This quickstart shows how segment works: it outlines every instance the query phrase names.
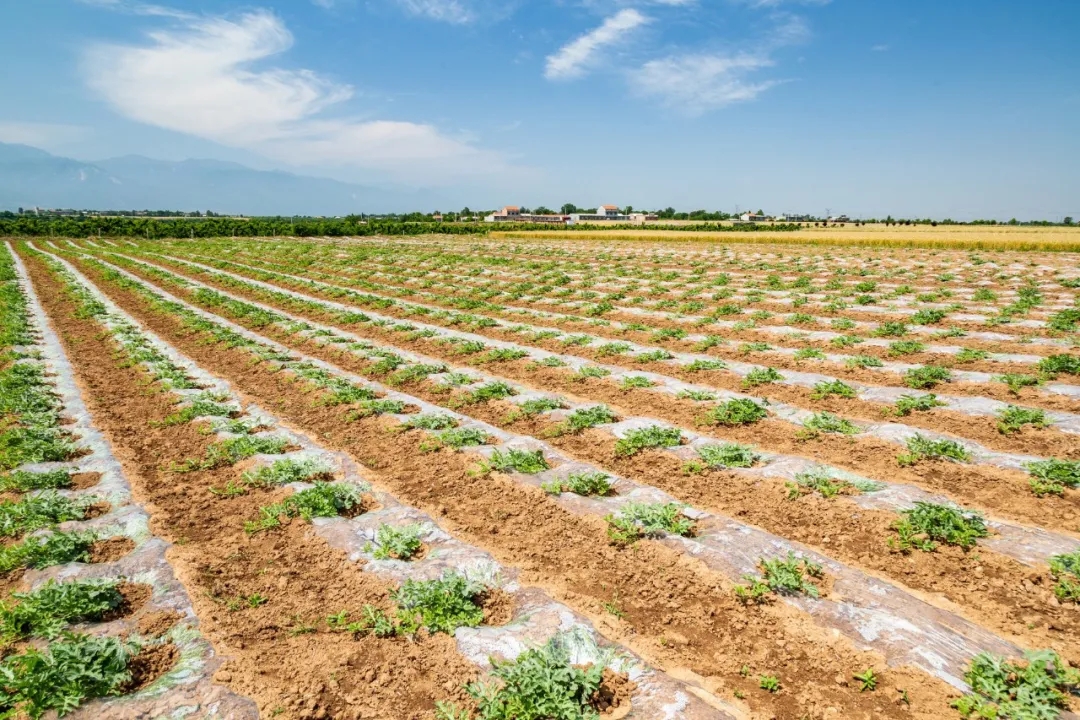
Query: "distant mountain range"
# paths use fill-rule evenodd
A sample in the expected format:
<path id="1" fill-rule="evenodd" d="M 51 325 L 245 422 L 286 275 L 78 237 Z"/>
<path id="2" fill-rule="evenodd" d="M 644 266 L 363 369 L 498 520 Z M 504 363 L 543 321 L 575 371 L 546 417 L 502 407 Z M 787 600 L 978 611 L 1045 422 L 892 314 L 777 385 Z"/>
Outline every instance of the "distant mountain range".
<path id="1" fill-rule="evenodd" d="M 438 206 L 439 198 L 431 191 L 395 191 L 276 171 L 260 171 L 234 163 L 209 160 L 162 161 L 134 155 L 89 162 L 60 157 L 30 146 L 0 143 L 0 210 L 15 210 L 20 207 L 128 210 L 209 210 L 219 213 L 253 215 L 333 215 L 430 210 Z"/>

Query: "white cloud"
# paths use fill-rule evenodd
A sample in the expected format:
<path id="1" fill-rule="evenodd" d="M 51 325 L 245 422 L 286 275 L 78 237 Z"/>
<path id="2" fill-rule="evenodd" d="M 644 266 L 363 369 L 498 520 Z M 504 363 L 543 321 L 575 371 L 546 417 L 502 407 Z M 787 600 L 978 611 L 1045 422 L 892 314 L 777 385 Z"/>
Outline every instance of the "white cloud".
<path id="1" fill-rule="evenodd" d="M 764 55 L 747 53 L 727 55 L 701 53 L 673 56 L 648 62 L 630 76 L 636 91 L 642 95 L 658 97 L 667 105 L 688 114 L 697 114 L 734 103 L 751 100 L 780 82 L 778 81 L 747 82 L 745 76 L 754 71 L 773 66 L 773 61 Z"/>
<path id="2" fill-rule="evenodd" d="M 628 33 L 649 21 L 648 17 L 633 9 L 625 9 L 606 19 L 600 27 L 575 39 L 547 58 L 545 76 L 551 80 L 572 78 L 582 75 L 589 63 L 593 61 L 598 51 L 619 41 Z"/>
<path id="3" fill-rule="evenodd" d="M 326 111 L 354 95 L 351 86 L 335 83 L 309 70 L 253 69 L 253 64 L 283 53 L 291 47 L 294 38 L 278 17 L 268 11 L 255 11 L 229 19 L 221 17 L 186 17 L 173 28 L 151 32 L 146 45 L 98 45 L 86 51 L 83 67 L 89 86 L 122 115 L 140 122 L 247 149 L 294 164 L 350 166 L 388 171 L 400 179 L 433 179 L 503 168 L 502 158 L 462 140 L 446 135 L 432 125 L 392 120 L 365 121 L 327 116 Z"/>
<path id="4" fill-rule="evenodd" d="M 62 124 L 1 121 L 0 126 L 0 142 L 23 144 L 46 149 L 77 141 L 85 137 L 88 133 L 88 129 L 81 126 Z"/>
<path id="5" fill-rule="evenodd" d="M 457 0 L 396 0 L 410 14 L 453 24 L 465 24 L 472 20 L 473 16 L 467 8 Z"/>

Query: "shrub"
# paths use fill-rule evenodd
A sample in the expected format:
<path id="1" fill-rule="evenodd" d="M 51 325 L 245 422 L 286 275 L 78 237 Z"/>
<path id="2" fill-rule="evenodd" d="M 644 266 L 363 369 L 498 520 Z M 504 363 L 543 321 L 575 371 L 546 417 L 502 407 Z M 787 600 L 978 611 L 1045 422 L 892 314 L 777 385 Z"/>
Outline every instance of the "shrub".
<path id="1" fill-rule="evenodd" d="M 997 430 L 1003 434 L 1011 434 L 1019 431 L 1026 425 L 1033 425 L 1039 428 L 1043 428 L 1050 424 L 1043 410 L 1039 409 L 1024 408 L 1013 405 L 1009 405 L 998 413 Z"/>
<path id="2" fill-rule="evenodd" d="M 925 389 L 933 387 L 940 383 L 950 381 L 951 377 L 950 371 L 946 368 L 928 365 L 907 370 L 904 375 L 904 384 L 914 389 Z"/>
<path id="3" fill-rule="evenodd" d="M 643 537 L 657 537 L 665 533 L 686 536 L 692 535 L 695 527 L 694 521 L 682 514 L 683 507 L 674 503 L 642 503 L 630 502 L 621 507 L 618 517 L 610 515 L 605 518 L 608 523 L 608 535 L 615 543 L 630 544 Z"/>
<path id="4" fill-rule="evenodd" d="M 753 466 L 761 457 L 748 446 L 732 443 L 723 444 L 711 444 L 703 445 L 698 448 L 698 455 L 709 468 L 748 468 Z"/>
<path id="5" fill-rule="evenodd" d="M 966 550 L 974 546 L 978 538 L 986 537 L 988 532 L 984 519 L 978 512 L 961 510 L 947 505 L 916 501 L 913 508 L 900 512 L 901 518 L 893 525 L 898 533 L 898 539 L 889 543 L 906 552 L 913 546 L 928 551 L 934 549 L 936 542 L 958 546 Z"/>
<path id="6" fill-rule="evenodd" d="M 970 452 L 956 441 L 945 439 L 936 440 L 928 438 L 919 433 L 907 440 L 908 452 L 898 456 L 898 461 L 901 466 L 912 465 L 924 458 L 935 459 L 944 459 L 956 462 L 967 462 L 971 460 Z"/>
<path id="7" fill-rule="evenodd" d="M 903 395 L 897 400 L 894 410 L 895 414 L 899 416 L 906 416 L 915 411 L 929 411 L 936 407 L 944 406 L 947 404 L 937 399 L 936 395 L 932 394 L 926 394 L 921 396 Z"/>
<path id="8" fill-rule="evenodd" d="M 768 411 L 760 404 L 749 398 L 736 398 L 719 404 L 712 408 L 707 415 L 709 421 L 714 424 L 731 427 L 735 426 L 753 424 L 767 417 Z"/>
<path id="9" fill-rule="evenodd" d="M 831 381 L 824 381 L 816 383 L 811 394 L 811 399 L 818 400 L 826 398 L 835 395 L 844 398 L 856 398 L 856 391 L 852 387 L 839 380 L 833 380 Z"/>
<path id="10" fill-rule="evenodd" d="M 1076 691 L 1080 683 L 1080 672 L 1067 667 L 1053 650 L 1025 652 L 1024 662 L 1014 663 L 1001 656 L 982 653 L 975 657 L 964 677 L 972 692 L 951 703 L 964 718 L 1054 718 L 1060 716 L 1060 710 L 1066 708 L 1068 695 Z"/>
<path id="11" fill-rule="evenodd" d="M 623 437 L 616 442 L 615 449 L 615 456 L 630 457 L 645 449 L 679 446 L 682 440 L 681 430 L 677 428 L 668 428 L 654 425 L 648 427 L 628 430 Z"/>
<path id="12" fill-rule="evenodd" d="M 571 492 L 578 495 L 587 496 L 608 496 L 612 491 L 610 476 L 600 472 L 578 472 L 569 474 L 566 479 L 547 482 L 542 485 L 542 489 L 551 494 L 558 494 L 564 492 Z"/>
<path id="13" fill-rule="evenodd" d="M 496 448 L 487 464 L 493 469 L 503 472 L 515 471 L 527 474 L 534 474 L 549 469 L 549 465 L 540 450 L 529 451 L 511 448 L 504 452 Z"/>
<path id="14" fill-rule="evenodd" d="M 774 369 L 770 367 L 764 368 L 756 368 L 750 371 L 744 378 L 742 383 L 744 387 L 754 387 L 784 380 L 782 375 Z"/>

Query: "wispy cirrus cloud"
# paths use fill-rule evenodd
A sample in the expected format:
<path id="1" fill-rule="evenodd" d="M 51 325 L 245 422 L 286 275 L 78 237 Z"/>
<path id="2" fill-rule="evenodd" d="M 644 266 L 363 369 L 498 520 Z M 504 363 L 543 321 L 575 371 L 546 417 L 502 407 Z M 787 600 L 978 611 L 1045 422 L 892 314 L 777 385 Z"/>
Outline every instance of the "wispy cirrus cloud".
<path id="1" fill-rule="evenodd" d="M 617 44 L 629 33 L 651 20 L 635 9 L 625 9 L 608 18 L 597 28 L 578 37 L 547 58 L 544 75 L 550 80 L 558 80 L 574 78 L 583 75 L 587 67 L 595 60 L 602 49 Z"/>
<path id="2" fill-rule="evenodd" d="M 752 100 L 782 81 L 774 80 L 751 82 L 746 77 L 755 71 L 773 66 L 774 62 L 765 56 L 746 53 L 731 55 L 701 53 L 675 56 L 649 61 L 631 75 L 635 91 L 642 95 L 661 99 L 664 104 L 685 113 L 693 115 L 734 103 Z"/>
<path id="3" fill-rule="evenodd" d="M 433 125 L 400 120 L 364 120 L 330 115 L 330 111 L 354 95 L 353 88 L 304 69 L 254 68 L 290 49 L 294 38 L 279 17 L 268 11 L 256 10 L 232 18 L 183 16 L 168 27 L 151 31 L 143 45 L 101 44 L 88 48 L 81 64 L 88 86 L 120 114 L 143 123 L 250 150 L 298 165 L 341 166 L 385 170 L 399 180 L 444 178 L 506 168 L 500 155 L 476 147 L 469 141 L 446 134 Z"/>

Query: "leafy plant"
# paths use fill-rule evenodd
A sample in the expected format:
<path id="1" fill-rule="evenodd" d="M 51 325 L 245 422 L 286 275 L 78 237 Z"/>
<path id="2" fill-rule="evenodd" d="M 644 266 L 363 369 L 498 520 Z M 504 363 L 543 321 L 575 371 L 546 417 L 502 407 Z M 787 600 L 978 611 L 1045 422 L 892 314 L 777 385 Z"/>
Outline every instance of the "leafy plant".
<path id="1" fill-rule="evenodd" d="M 1011 434 L 1019 431 L 1026 425 L 1032 425 L 1039 428 L 1044 428 L 1050 424 L 1043 410 L 1009 405 L 999 413 L 997 427 L 998 431 L 1003 434 Z"/>
<path id="2" fill-rule="evenodd" d="M 932 394 L 926 394 L 920 396 L 904 395 L 899 398 L 896 403 L 893 412 L 899 416 L 906 416 L 915 411 L 929 411 L 936 407 L 944 406 L 947 404 L 937 399 L 936 395 Z"/>
<path id="3" fill-rule="evenodd" d="M 966 550 L 974 546 L 978 538 L 986 537 L 989 533 L 984 520 L 979 512 L 962 510 L 951 506 L 920 501 L 916 501 L 913 508 L 900 512 L 901 518 L 893 526 L 898 533 L 898 538 L 889 544 L 907 553 L 913 547 L 926 551 L 934 550 L 937 542 L 958 546 Z"/>
<path id="4" fill-rule="evenodd" d="M 418 415 L 411 417 L 403 424 L 405 427 L 422 429 L 434 431 L 443 430 L 456 427 L 458 421 L 451 416 L 443 414 L 432 413 Z"/>
<path id="5" fill-rule="evenodd" d="M 856 398 L 856 390 L 842 381 L 837 380 L 819 382 L 815 384 L 810 397 L 814 400 L 820 400 L 835 395 L 844 398 Z"/>
<path id="6" fill-rule="evenodd" d="M 433 632 L 444 632 L 452 635 L 458 627 L 477 627 L 483 620 L 483 609 L 475 599 L 488 590 L 486 585 L 453 571 L 447 571 L 440 578 L 423 581 L 408 579 L 395 591 L 391 593 L 392 600 L 398 605 L 400 616 L 419 616 L 419 625 Z"/>
<path id="7" fill-rule="evenodd" d="M 828 499 L 841 494 L 854 488 L 853 484 L 841 479 L 834 478 L 827 470 L 823 469 L 815 469 L 796 474 L 795 479 L 797 486 L 802 486 L 820 494 L 824 498 Z"/>
<path id="8" fill-rule="evenodd" d="M 634 361 L 640 363 L 656 362 L 673 359 L 675 357 L 670 352 L 664 349 L 657 349 L 657 350 L 640 353 L 634 356 L 633 357 Z"/>
<path id="9" fill-rule="evenodd" d="M 874 330 L 873 334 L 880 337 L 901 337 L 907 334 L 907 326 L 901 322 L 884 322 L 880 326 Z"/>
<path id="10" fill-rule="evenodd" d="M 1019 720 L 1056 718 L 1067 705 L 1067 696 L 1080 686 L 1080 672 L 1067 667 L 1053 650 L 1027 651 L 1022 662 L 1014 662 L 1000 656 L 982 652 L 973 659 L 964 677 L 973 692 L 954 701 L 952 705 L 966 718 L 1013 718 Z"/>
<path id="11" fill-rule="evenodd" d="M 575 433 L 604 424 L 610 424 L 617 420 L 616 416 L 607 406 L 599 405 L 590 407 L 577 409 L 561 424 L 560 431 Z"/>
<path id="12" fill-rule="evenodd" d="M 707 417 L 711 423 L 723 426 L 735 426 L 753 424 L 768 416 L 768 411 L 760 404 L 749 398 L 735 398 L 719 404 L 710 410 Z"/>
<path id="13" fill-rule="evenodd" d="M 923 352 L 926 349 L 924 344 L 915 340 L 902 340 L 890 343 L 888 350 L 890 355 L 897 356 L 914 354 Z"/>
<path id="14" fill-rule="evenodd" d="M 436 436 L 440 443 L 449 447 L 456 449 L 467 447 L 483 445 L 487 442 L 488 436 L 486 432 L 477 428 L 452 428 L 441 432 Z"/>
<path id="15" fill-rule="evenodd" d="M 519 405 L 521 412 L 528 416 L 534 416 L 564 407 L 564 403 L 561 399 L 555 398 L 542 397 L 525 401 Z"/>
<path id="16" fill-rule="evenodd" d="M 956 441 L 945 439 L 934 440 L 917 433 L 906 441 L 908 452 L 898 456 L 898 463 L 902 466 L 912 465 L 924 458 L 933 459 L 944 459 L 956 462 L 968 462 L 972 459 L 970 452 Z"/>
<path id="17" fill-rule="evenodd" d="M 580 382 L 590 378 L 598 379 L 610 375 L 611 371 L 599 366 L 581 366 L 574 375 L 573 379 Z"/>
<path id="18" fill-rule="evenodd" d="M 504 452 L 498 449 L 494 450 L 490 459 L 487 464 L 493 469 L 503 472 L 515 471 L 527 474 L 534 474 L 549 469 L 549 465 L 540 450 L 531 451 L 511 448 Z"/>
<path id="19" fill-rule="evenodd" d="M 31 637 L 56 638 L 70 622 L 99 620 L 104 614 L 121 606 L 124 599 L 118 589 L 119 581 L 110 579 L 73 580 L 61 583 L 51 580 L 32 592 L 12 594 L 12 599 L 18 602 L 0 602 L 0 638 L 7 642 Z"/>
<path id="20" fill-rule="evenodd" d="M 412 558 L 422 547 L 422 537 L 425 531 L 424 525 L 420 523 L 412 523 L 397 527 L 386 524 L 381 525 L 377 530 L 373 552 L 374 557 L 378 559 L 394 559 L 406 561 Z"/>
<path id="21" fill-rule="evenodd" d="M 71 486 L 72 480 L 70 472 L 64 468 L 56 470 L 39 472 L 14 471 L 4 477 L 0 477 L 0 492 L 26 492 L 34 490 L 63 489 Z"/>
<path id="22" fill-rule="evenodd" d="M 694 390 L 689 390 L 685 389 L 678 392 L 676 397 L 680 399 L 686 399 L 698 402 L 712 401 L 716 399 L 716 394 L 710 391 Z"/>
<path id="23" fill-rule="evenodd" d="M 1064 354 L 1056 354 L 1041 359 L 1038 363 L 1037 367 L 1039 372 L 1049 377 L 1054 377 L 1060 373 L 1075 375 L 1080 375 L 1080 356 Z"/>
<path id="24" fill-rule="evenodd" d="M 664 447 L 673 447 L 681 444 L 682 438 L 681 430 L 677 428 L 667 428 L 653 425 L 648 427 L 628 430 L 623 437 L 616 442 L 615 449 L 615 456 L 630 457 L 645 449 Z"/>
<path id="25" fill-rule="evenodd" d="M 967 348 L 963 348 L 954 356 L 957 363 L 969 363 L 984 360 L 988 358 L 989 354 L 987 351 Z"/>
<path id="26" fill-rule="evenodd" d="M 692 373 L 703 371 L 716 371 L 726 369 L 727 365 L 723 361 L 717 360 L 710 360 L 698 359 L 684 366 L 685 371 Z"/>
<path id="27" fill-rule="evenodd" d="M 761 675 L 759 678 L 759 688 L 771 693 L 775 693 L 779 691 L 781 687 L 780 681 L 776 676 L 768 675 Z"/>
<path id="28" fill-rule="evenodd" d="M 558 494 L 564 492 L 570 492 L 584 496 L 605 496 L 611 494 L 612 488 L 610 476 L 600 472 L 578 472 L 569 474 L 565 479 L 550 481 L 542 484 L 542 489 L 551 494 Z"/>
<path id="29" fill-rule="evenodd" d="M 1032 387 L 1041 384 L 1040 378 L 1032 375 L 1013 373 L 1009 373 L 997 376 L 994 379 L 1007 385 L 1010 391 L 1014 395 L 1019 395 L 1021 389 L 1025 387 Z"/>
<path id="30" fill-rule="evenodd" d="M 478 682 L 469 684 L 466 689 L 477 704 L 479 715 L 484 720 L 596 720 L 600 717 L 590 705 L 601 686 L 604 668 L 611 658 L 611 652 L 604 653 L 592 664 L 582 667 L 572 662 L 571 645 L 562 635 L 556 635 L 541 647 L 527 650 L 512 661 L 493 660 L 491 675 L 499 682 L 495 683 Z"/>
<path id="31" fill-rule="evenodd" d="M 1080 603 L 1080 549 L 1071 553 L 1056 555 L 1050 558 L 1049 565 L 1052 579 L 1056 582 L 1054 592 L 1058 599 L 1064 602 Z"/>
<path id="32" fill-rule="evenodd" d="M 709 468 L 751 468 L 761 457 L 748 446 L 732 443 L 723 444 L 711 444 L 703 445 L 698 448 L 699 456 Z"/>
<path id="33" fill-rule="evenodd" d="M 782 381 L 784 379 L 782 375 L 773 368 L 769 367 L 763 368 L 756 368 L 750 371 L 744 378 L 742 383 L 744 387 L 754 387 L 769 383 Z"/>
<path id="34" fill-rule="evenodd" d="M 0 708 L 11 710 L 18 708 L 35 720 L 51 709 L 61 716 L 70 713 L 87 699 L 121 694 L 123 685 L 131 679 L 130 662 L 138 650 L 138 644 L 109 636 L 69 635 L 51 643 L 44 651 L 32 646 L 22 653 L 7 657 L 0 666 Z"/>
<path id="35" fill-rule="evenodd" d="M 852 335 L 840 335 L 842 336 L 835 337 L 830 340 L 830 344 L 840 348 L 850 347 L 864 342 L 864 339 L 858 336 Z"/>
<path id="36" fill-rule="evenodd" d="M 909 387 L 916 389 L 924 389 L 933 387 L 942 382 L 947 382 L 951 380 L 951 373 L 947 368 L 936 366 L 928 365 L 922 367 L 912 368 L 907 370 L 904 375 L 904 384 Z"/>
<path id="37" fill-rule="evenodd" d="M 259 520 L 245 522 L 244 528 L 247 533 L 255 533 L 280 527 L 280 517 L 299 517 L 308 523 L 315 517 L 334 517 L 352 511 L 361 504 L 361 488 L 353 484 L 316 482 L 314 487 L 297 492 L 278 503 L 259 508 Z"/>
<path id="38" fill-rule="evenodd" d="M 845 366 L 852 368 L 864 368 L 883 367 L 883 362 L 878 358 L 871 356 L 860 355 L 849 358 L 845 361 Z"/>
<path id="39" fill-rule="evenodd" d="M 825 353 L 815 348 L 806 347 L 798 349 L 793 356 L 796 361 L 806 360 L 811 359 L 822 360 L 826 359 Z"/>
<path id="40" fill-rule="evenodd" d="M 29 532 L 67 521 L 83 519 L 87 509 L 97 498 L 87 497 L 74 499 L 60 494 L 54 491 L 47 491 L 37 495 L 23 498 L 17 501 L 4 500 L 0 501 L 0 537 L 17 537 Z"/>
<path id="41" fill-rule="evenodd" d="M 187 460 L 172 467 L 177 472 L 187 472 L 212 469 L 231 465 L 258 454 L 282 454 L 290 444 L 285 438 L 275 437 L 266 437 L 245 435 L 214 443 L 208 447 L 202 459 Z"/>
<path id="42" fill-rule="evenodd" d="M 860 428 L 850 421 L 826 411 L 814 414 L 802 424 L 808 432 L 804 434 L 812 437 L 817 433 L 823 432 L 833 434 L 854 435 L 860 433 Z"/>
<path id="43" fill-rule="evenodd" d="M 89 549 L 97 539 L 97 534 L 88 530 L 78 532 L 54 532 L 45 536 L 33 535 L 18 543 L 0 547 L 0 575 L 21 567 L 42 568 L 72 562 L 86 562 L 89 558 Z"/>
<path id="44" fill-rule="evenodd" d="M 301 459 L 286 458 L 275 461 L 270 465 L 247 471 L 242 475 L 242 479 L 246 484 L 257 487 L 271 487 L 284 485 L 296 482 L 308 482 L 318 479 L 324 479 L 332 477 L 332 469 L 322 461 L 307 458 Z"/>
<path id="45" fill-rule="evenodd" d="M 640 389 L 652 387 L 654 384 L 650 379 L 644 376 L 624 376 L 620 383 L 620 387 L 625 390 L 634 389 Z"/>
<path id="46" fill-rule="evenodd" d="M 925 325 L 936 324 L 945 318 L 947 314 L 944 310 L 937 308 L 922 308 L 912 315 L 911 322 L 918 325 Z"/>
<path id="47" fill-rule="evenodd" d="M 1050 494 L 1063 495 L 1065 488 L 1080 488 L 1080 460 L 1063 460 L 1052 458 L 1047 460 L 1031 462 L 1024 466 L 1032 476 L 1030 482 L 1033 492 L 1039 496 Z"/>
<path id="48" fill-rule="evenodd" d="M 485 403 L 490 401 L 504 399 L 516 395 L 517 391 L 502 381 L 495 381 L 481 386 L 473 390 L 460 399 L 461 404 L 468 405 Z"/>
<path id="49" fill-rule="evenodd" d="M 608 535 L 615 542 L 622 544 L 630 544 L 643 537 L 657 537 L 664 533 L 668 533 L 681 536 L 691 536 L 696 525 L 692 519 L 682 514 L 683 507 L 675 503 L 646 503 L 630 502 L 621 507 L 618 516 L 608 515 L 605 519 L 608 523 Z"/>

